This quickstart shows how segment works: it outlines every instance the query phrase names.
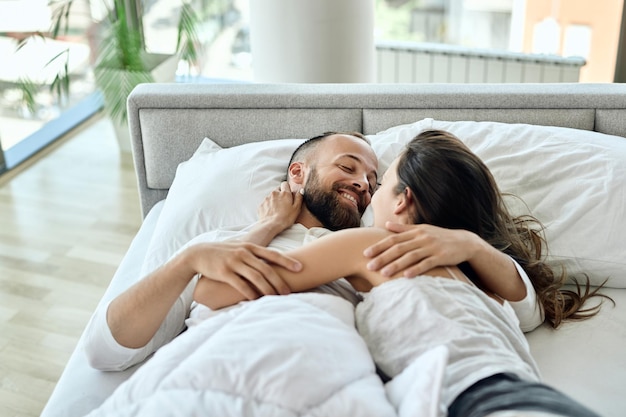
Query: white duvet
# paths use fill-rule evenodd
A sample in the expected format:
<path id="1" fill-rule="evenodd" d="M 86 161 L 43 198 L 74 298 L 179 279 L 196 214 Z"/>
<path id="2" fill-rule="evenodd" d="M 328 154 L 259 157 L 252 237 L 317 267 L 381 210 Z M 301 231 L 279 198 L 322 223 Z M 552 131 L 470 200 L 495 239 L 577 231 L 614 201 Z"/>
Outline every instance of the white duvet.
<path id="1" fill-rule="evenodd" d="M 90 416 L 238 416 L 359 416 L 363 417 L 410 416 L 429 416 L 436 409 L 431 402 L 434 384 L 428 369 L 441 362 L 432 356 L 421 363 L 417 363 L 385 387 L 376 373 L 374 364 L 367 347 L 354 327 L 354 307 L 348 302 L 336 296 L 321 294 L 294 294 L 289 296 L 268 296 L 254 302 L 245 303 L 202 322 L 163 347 Z"/>

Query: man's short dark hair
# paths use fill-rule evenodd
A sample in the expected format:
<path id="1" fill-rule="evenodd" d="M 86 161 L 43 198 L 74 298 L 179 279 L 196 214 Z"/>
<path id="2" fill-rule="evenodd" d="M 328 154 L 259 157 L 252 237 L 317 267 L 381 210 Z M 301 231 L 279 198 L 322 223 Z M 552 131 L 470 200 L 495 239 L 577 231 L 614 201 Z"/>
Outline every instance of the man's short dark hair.
<path id="1" fill-rule="evenodd" d="M 329 131 L 317 136 L 308 139 L 297 147 L 293 153 L 290 159 L 288 166 L 291 166 L 292 163 L 296 161 L 305 159 L 305 155 L 317 147 L 317 145 L 325 139 L 330 136 L 335 135 L 344 135 L 353 136 L 362 139 L 369 144 L 370 144 L 369 140 L 360 132 L 353 131 L 341 132 Z"/>

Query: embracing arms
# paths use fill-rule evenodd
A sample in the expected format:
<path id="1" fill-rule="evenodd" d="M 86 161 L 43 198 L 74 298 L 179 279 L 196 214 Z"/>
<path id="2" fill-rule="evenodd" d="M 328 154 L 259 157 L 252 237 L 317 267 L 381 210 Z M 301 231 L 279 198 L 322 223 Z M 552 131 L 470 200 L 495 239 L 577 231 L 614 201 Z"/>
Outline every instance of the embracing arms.
<path id="1" fill-rule="evenodd" d="M 233 288 L 244 299 L 253 299 L 258 297 L 258 293 L 267 294 L 288 293 L 289 289 L 268 264 L 268 261 L 296 271 L 300 267 L 296 262 L 275 251 L 254 244 L 242 242 L 225 242 L 223 243 L 196 243 L 181 251 L 167 262 L 114 299 L 109 305 L 106 317 L 108 326 L 114 338 L 120 345 L 131 348 L 142 347 L 152 338 L 178 298 L 197 273 Z"/>
<path id="2" fill-rule="evenodd" d="M 343 277 L 347 279 L 356 290 L 363 291 L 369 291 L 372 287 L 394 278 L 401 277 L 399 273 L 389 277 L 384 276 L 377 271 L 373 271 L 367 268 L 367 259 L 363 254 L 365 248 L 390 235 L 389 231 L 377 228 L 357 228 L 338 231 L 287 253 L 289 257 L 299 262 L 302 266 L 301 270 L 295 273 L 280 266 L 272 266 L 289 287 L 292 292 L 299 292 L 308 290 Z M 194 300 L 213 309 L 217 309 L 231 305 L 243 300 L 240 294 L 235 291 L 231 287 L 212 280 L 200 279 L 197 284 L 194 294 Z M 448 272 L 443 268 L 436 267 L 428 271 L 428 275 L 448 277 Z M 459 270 L 455 268 L 459 275 Z"/>
<path id="3" fill-rule="evenodd" d="M 294 261 L 275 251 L 265 248 L 275 236 L 293 224 L 301 206 L 302 196 L 290 192 L 285 182 L 267 197 L 259 208 L 259 222 L 254 225 L 247 234 L 235 241 L 216 243 L 203 242 L 190 244 L 175 255 L 167 262 L 122 293 L 109 304 L 106 316 L 107 324 L 115 340 L 124 347 L 137 348 L 145 346 L 156 333 L 173 306 L 186 288 L 198 274 L 222 285 L 229 287 L 243 299 L 254 299 L 261 295 L 290 293 L 289 287 L 267 263 L 273 263 L 296 271 L 300 266 Z"/>
<path id="4" fill-rule="evenodd" d="M 403 270 L 403 275 L 408 277 L 422 274 L 435 266 L 456 265 L 467 261 L 479 278 L 486 291 L 494 293 L 506 300 L 513 301 L 522 300 L 526 295 L 526 287 L 514 263 L 510 257 L 490 245 L 477 235 L 465 230 L 452 230 L 425 224 L 415 225 L 403 225 L 389 222 L 386 227 L 395 233 L 367 248 L 364 254 L 371 259 L 367 267 L 373 270 L 379 270 L 384 276 L 390 276 Z"/>

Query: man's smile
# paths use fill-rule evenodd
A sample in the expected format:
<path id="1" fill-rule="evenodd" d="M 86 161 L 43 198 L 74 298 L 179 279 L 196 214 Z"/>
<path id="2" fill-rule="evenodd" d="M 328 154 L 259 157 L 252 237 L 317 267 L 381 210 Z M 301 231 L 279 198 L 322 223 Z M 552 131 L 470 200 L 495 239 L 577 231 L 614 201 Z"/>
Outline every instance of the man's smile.
<path id="1" fill-rule="evenodd" d="M 351 202 L 354 206 L 358 208 L 358 200 L 352 195 L 344 191 L 343 190 L 340 194 L 341 196 Z"/>

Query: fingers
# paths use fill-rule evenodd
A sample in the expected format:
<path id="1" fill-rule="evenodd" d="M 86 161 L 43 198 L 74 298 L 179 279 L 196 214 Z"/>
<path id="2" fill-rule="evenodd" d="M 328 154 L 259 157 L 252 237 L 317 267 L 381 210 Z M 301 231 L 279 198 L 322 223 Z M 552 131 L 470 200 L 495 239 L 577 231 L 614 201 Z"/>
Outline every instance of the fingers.
<path id="1" fill-rule="evenodd" d="M 366 257 L 374 257 L 378 256 L 393 246 L 394 242 L 393 241 L 395 236 L 391 236 L 381 240 L 373 245 L 370 246 L 364 250 L 363 255 Z M 368 266 L 369 268 L 370 264 L 375 265 L 371 261 Z"/>
<path id="2" fill-rule="evenodd" d="M 414 277 L 425 273 L 434 267 L 439 266 L 435 256 L 425 255 L 420 251 L 415 251 L 406 253 L 395 261 L 385 266 L 381 271 L 382 276 L 392 276 L 400 272 L 402 272 L 403 277 Z"/>
<path id="3" fill-rule="evenodd" d="M 416 249 L 412 247 L 412 242 L 408 242 L 404 243 L 398 243 L 376 257 L 367 264 L 368 269 L 375 271 L 379 270 L 382 275 L 387 277 L 395 275 L 398 272 L 411 266 L 415 266 L 422 261 L 428 256 L 423 249 L 419 248 Z"/>
<path id="4" fill-rule="evenodd" d="M 303 198 L 303 189 L 299 190 L 301 191 L 296 191 L 292 192 L 289 183 L 286 181 L 282 181 L 278 189 L 282 192 L 287 192 L 291 193 L 292 199 L 292 205 L 294 209 L 299 209 L 301 205 Z"/>
<path id="5" fill-rule="evenodd" d="M 429 260 L 430 259 L 427 259 L 422 262 L 415 265 L 413 265 L 403 271 L 403 276 L 406 277 L 410 278 L 418 276 L 423 274 L 431 269 L 435 268 L 433 267 L 426 266 Z"/>
<path id="6" fill-rule="evenodd" d="M 289 287 L 270 264 L 280 266 L 293 272 L 297 272 L 301 270 L 302 266 L 301 263 L 296 260 L 278 252 L 264 247 L 254 246 L 253 253 L 261 263 L 255 263 L 255 266 L 262 276 L 260 278 L 265 284 L 269 283 L 275 290 L 279 294 L 283 295 L 288 294 L 291 292 Z M 262 282 L 261 284 L 265 289 L 265 286 Z M 263 294 L 268 295 L 264 291 Z"/>
<path id="7" fill-rule="evenodd" d="M 262 295 L 288 294 L 292 291 L 270 264 L 275 264 L 295 272 L 299 271 L 302 267 L 298 261 L 273 250 L 249 243 L 202 244 L 192 247 L 196 249 L 192 254 L 194 260 L 198 260 L 199 264 L 193 265 L 193 269 L 207 278 L 227 284 L 249 300 L 255 299 Z"/>
<path id="8" fill-rule="evenodd" d="M 299 189 L 301 190 L 297 192 L 294 192 L 294 198 L 293 202 L 294 208 L 299 210 L 301 207 L 303 200 L 304 196 L 303 189 Z"/>
<path id="9" fill-rule="evenodd" d="M 220 281 L 229 285 L 242 295 L 248 300 L 252 300 L 256 299 L 261 295 L 244 279 L 236 273 L 225 273 L 220 277 Z M 210 279 L 209 277 L 205 277 L 205 279 Z"/>
<path id="10" fill-rule="evenodd" d="M 272 282 L 277 280 L 271 275 L 276 273 L 270 267 L 262 261 L 257 264 L 253 262 L 252 265 L 241 265 L 238 274 L 249 289 L 256 290 L 261 295 L 274 295 L 281 294 L 280 290 L 274 286 Z M 253 298 L 252 299 L 258 298 L 258 295 Z M 283 287 L 281 291 L 285 291 Z"/>
<path id="11" fill-rule="evenodd" d="M 387 237 L 372 245 L 364 250 L 363 254 L 367 257 L 378 257 L 382 254 L 390 250 L 391 249 L 393 253 L 393 247 L 403 242 L 413 239 L 413 236 L 407 233 L 399 233 Z M 388 262 L 395 258 L 387 259 Z"/>
<path id="12" fill-rule="evenodd" d="M 227 283 L 247 299 L 252 300 L 257 298 L 261 295 L 289 294 L 289 288 L 280 279 L 270 265 L 262 259 L 254 255 L 251 251 L 246 248 L 241 248 L 236 251 L 236 256 L 214 275 L 214 279 Z"/>

